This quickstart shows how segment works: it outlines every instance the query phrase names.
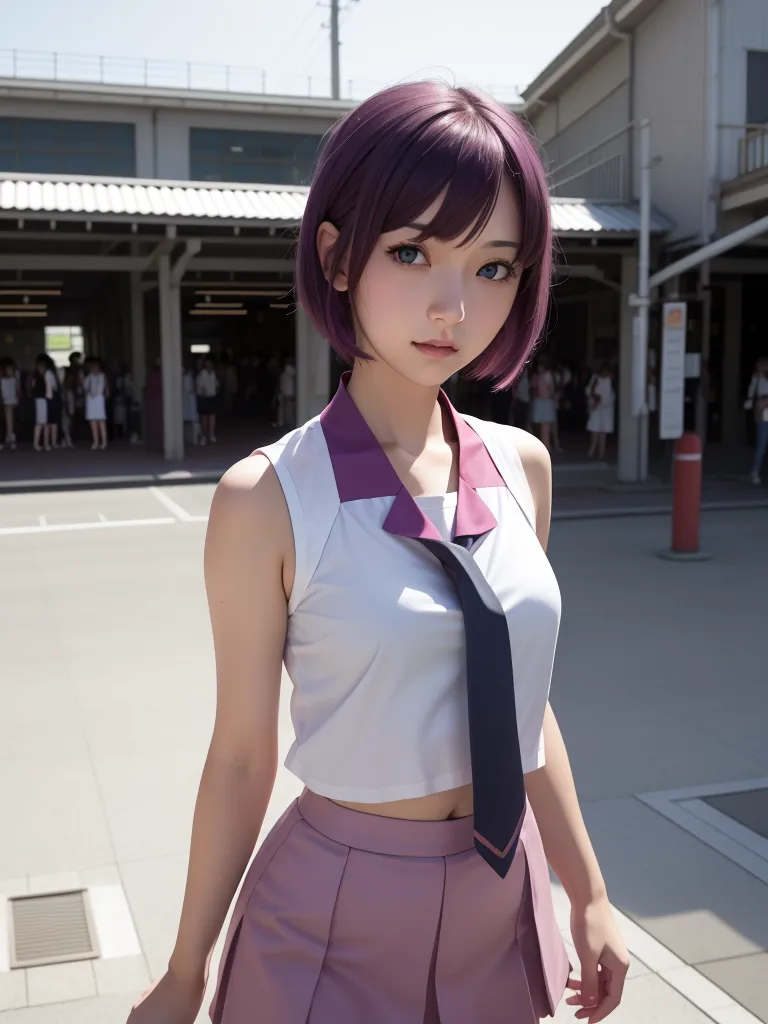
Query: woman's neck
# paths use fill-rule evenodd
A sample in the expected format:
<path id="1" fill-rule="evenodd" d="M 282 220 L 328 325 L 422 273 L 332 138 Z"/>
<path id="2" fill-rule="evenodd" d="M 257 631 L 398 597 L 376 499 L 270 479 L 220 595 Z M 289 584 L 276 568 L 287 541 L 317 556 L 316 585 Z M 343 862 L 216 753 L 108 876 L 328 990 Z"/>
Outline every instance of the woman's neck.
<path id="1" fill-rule="evenodd" d="M 442 411 L 438 399 L 440 391 L 439 386 L 422 386 L 409 381 L 380 361 L 373 363 L 356 362 L 348 386 L 348 393 L 382 447 L 395 446 L 416 456 L 432 443 L 440 443 L 445 440 Z"/>

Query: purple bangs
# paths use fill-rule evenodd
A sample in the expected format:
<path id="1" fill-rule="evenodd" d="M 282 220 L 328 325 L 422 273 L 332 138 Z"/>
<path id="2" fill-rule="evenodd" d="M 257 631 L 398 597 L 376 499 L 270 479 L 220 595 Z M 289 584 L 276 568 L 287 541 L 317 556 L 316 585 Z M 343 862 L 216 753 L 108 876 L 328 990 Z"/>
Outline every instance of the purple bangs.
<path id="1" fill-rule="evenodd" d="M 468 369 L 473 378 L 491 378 L 500 389 L 512 384 L 544 329 L 547 316 L 552 262 L 550 207 L 545 173 L 535 144 L 520 120 L 499 104 L 470 90 L 427 81 L 396 86 L 372 96 L 340 120 L 324 139 L 301 225 L 297 258 L 297 287 L 299 301 L 316 327 L 345 361 L 368 357 L 357 347 L 350 301 L 380 235 L 414 222 L 445 191 L 445 199 L 420 241 L 430 237 L 468 243 L 483 230 L 491 216 L 505 175 L 511 182 L 520 205 L 522 236 L 517 258 L 522 270 L 519 289 L 508 319 L 487 349 Z M 315 242 L 320 224 L 327 219 L 340 231 L 328 269 L 331 281 L 348 260 L 349 292 L 339 292 L 325 279 Z"/>

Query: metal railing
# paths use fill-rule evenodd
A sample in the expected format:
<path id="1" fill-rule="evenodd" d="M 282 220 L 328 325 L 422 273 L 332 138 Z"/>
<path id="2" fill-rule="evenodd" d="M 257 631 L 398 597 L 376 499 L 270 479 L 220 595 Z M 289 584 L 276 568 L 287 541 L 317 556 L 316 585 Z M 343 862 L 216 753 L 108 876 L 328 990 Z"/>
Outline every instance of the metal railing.
<path id="1" fill-rule="evenodd" d="M 720 137 L 720 180 L 730 181 L 756 171 L 768 169 L 768 124 L 722 124 L 718 126 Z"/>
<path id="2" fill-rule="evenodd" d="M 330 97 L 331 85 L 330 77 L 294 74 L 282 75 L 264 68 L 173 60 L 121 57 L 10 49 L 0 49 L 0 78 L 47 80 L 66 82 L 120 85 L 250 94 L 321 97 Z M 366 96 L 391 83 L 369 80 L 347 79 L 343 98 L 350 100 Z M 502 102 L 519 103 L 519 94 L 514 87 L 493 85 L 483 88 Z"/>
<path id="3" fill-rule="evenodd" d="M 630 142 L 633 125 L 628 124 L 591 147 L 565 160 L 551 159 L 549 168 L 551 192 L 556 196 L 571 196 L 588 199 L 619 200 L 631 200 Z M 561 140 L 554 139 L 555 148 L 562 144 Z M 542 148 L 547 151 L 547 143 Z"/>

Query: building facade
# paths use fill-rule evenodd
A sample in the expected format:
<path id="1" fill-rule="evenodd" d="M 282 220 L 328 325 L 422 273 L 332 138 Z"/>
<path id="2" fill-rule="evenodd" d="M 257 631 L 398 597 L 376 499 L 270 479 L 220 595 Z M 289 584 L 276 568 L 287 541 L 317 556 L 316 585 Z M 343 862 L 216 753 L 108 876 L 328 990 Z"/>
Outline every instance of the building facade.
<path id="1" fill-rule="evenodd" d="M 207 348 L 217 359 L 297 359 L 299 420 L 312 416 L 326 403 L 336 370 L 327 349 L 293 299 L 293 247 L 317 150 L 323 135 L 353 102 L 85 83 L 0 79 L 0 286 L 0 351 L 28 364 L 42 347 L 44 327 L 81 329 L 87 353 L 101 356 L 111 367 L 128 366 L 144 399 L 146 438 L 176 460 L 184 451 L 181 374 L 191 358 Z M 556 293 L 567 315 L 556 321 L 573 325 L 583 289 L 605 292 L 602 314 L 585 319 L 581 336 L 562 335 L 581 359 L 595 355 L 595 344 L 626 348 L 632 330 L 625 303 L 635 287 L 639 215 L 630 193 L 591 202 L 560 189 L 552 202 L 553 223 L 567 267 Z M 653 221 L 655 245 L 671 229 L 671 222 L 658 214 Z"/>
<path id="2" fill-rule="evenodd" d="M 743 410 L 744 391 L 755 360 L 768 351 L 760 299 L 768 283 L 767 234 L 762 222 L 768 212 L 768 4 L 763 0 L 612 0 L 572 43 L 550 63 L 524 93 L 525 111 L 544 148 L 549 162 L 554 194 L 578 195 L 594 199 L 616 198 L 629 203 L 640 195 L 639 124 L 649 119 L 652 153 L 651 190 L 654 207 L 671 222 L 671 229 L 653 251 L 653 271 L 687 258 L 687 265 L 652 295 L 652 345 L 659 349 L 658 310 L 664 296 L 689 300 L 689 351 L 700 354 L 703 371 L 695 419 L 700 431 L 723 443 L 743 442 L 751 426 Z M 582 293 L 587 319 L 599 324 L 610 297 L 594 289 Z M 637 426 L 626 408 L 621 422 L 625 440 Z M 624 354 L 621 383 L 629 387 L 630 360 Z M 752 235 L 739 243 L 739 228 Z"/>

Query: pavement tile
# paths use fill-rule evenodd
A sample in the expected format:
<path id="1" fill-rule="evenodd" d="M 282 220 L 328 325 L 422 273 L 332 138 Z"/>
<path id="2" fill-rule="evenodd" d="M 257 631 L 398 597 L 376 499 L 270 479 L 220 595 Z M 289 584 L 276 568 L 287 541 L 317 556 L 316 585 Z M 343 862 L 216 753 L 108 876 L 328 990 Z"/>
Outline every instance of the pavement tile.
<path id="1" fill-rule="evenodd" d="M 25 972 L 21 970 L 8 971 L 2 970 L 0 974 L 0 1011 L 4 1011 L 27 1006 L 27 993 Z M 0 1012 L 0 1022 L 4 1016 Z"/>
<path id="2" fill-rule="evenodd" d="M 700 965 L 699 969 L 713 982 L 727 992 L 739 1003 L 754 1014 L 762 1021 L 768 1021 L 768 952 L 755 955 L 741 957 Z"/>
<path id="3" fill-rule="evenodd" d="M 97 995 L 94 974 L 90 961 L 81 961 L 36 967 L 26 969 L 28 993 L 28 1002 L 30 1006 L 82 999 Z"/>
<path id="4" fill-rule="evenodd" d="M 84 999 L 8 1011 L 0 1013 L 0 1024 L 125 1024 L 130 1008 L 141 993 L 135 993 Z"/>
<path id="5" fill-rule="evenodd" d="M 609 1018 L 610 1024 L 711 1024 L 711 1018 L 697 1008 L 655 974 L 632 979 L 626 981 L 622 1002 Z M 575 1020 L 574 1007 L 568 1006 L 563 1000 L 554 1018 L 555 1024 L 564 1024 Z"/>
<path id="6" fill-rule="evenodd" d="M 762 952 L 768 949 L 768 886 L 640 802 L 631 798 L 584 804 L 585 819 L 614 904 L 686 963 L 691 964 Z M 662 969 L 676 964 L 656 965 L 650 961 L 650 966 Z"/>
<path id="7" fill-rule="evenodd" d="M 143 955 L 117 958 L 93 960 L 93 968 L 98 995 L 108 995 L 146 990 L 150 984 L 149 973 Z"/>

